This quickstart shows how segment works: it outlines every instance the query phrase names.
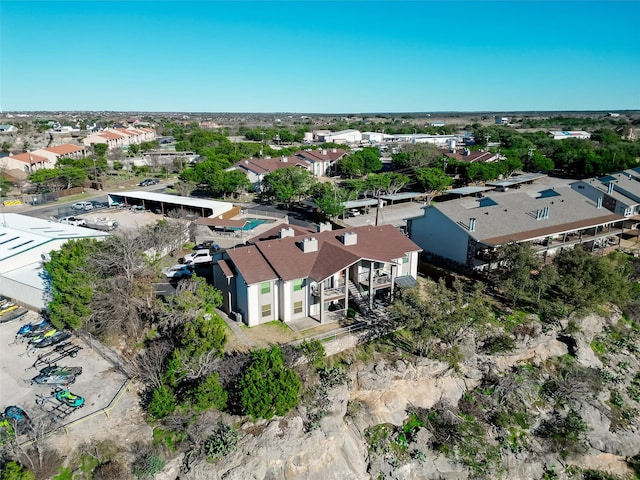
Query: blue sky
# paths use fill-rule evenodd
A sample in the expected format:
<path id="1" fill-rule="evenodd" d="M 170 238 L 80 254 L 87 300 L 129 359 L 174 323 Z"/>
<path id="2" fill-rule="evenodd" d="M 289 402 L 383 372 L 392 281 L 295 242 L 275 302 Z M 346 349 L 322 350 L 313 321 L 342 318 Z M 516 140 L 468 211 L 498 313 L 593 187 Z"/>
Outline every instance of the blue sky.
<path id="1" fill-rule="evenodd" d="M 640 109 L 640 1 L 517 1 L 501 2 L 475 1 L 297 1 L 291 2 L 257 1 L 179 1 L 39 2 L 0 0 L 0 108 L 4 110 L 103 110 L 128 111 L 354 113 L 383 112 L 606 110 Z"/>

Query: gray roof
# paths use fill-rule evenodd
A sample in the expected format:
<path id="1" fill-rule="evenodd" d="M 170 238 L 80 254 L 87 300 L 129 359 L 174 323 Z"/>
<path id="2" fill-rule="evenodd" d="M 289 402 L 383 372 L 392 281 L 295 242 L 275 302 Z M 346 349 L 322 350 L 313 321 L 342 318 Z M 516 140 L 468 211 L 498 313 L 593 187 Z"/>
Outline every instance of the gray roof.
<path id="1" fill-rule="evenodd" d="M 448 194 L 463 195 L 470 195 L 490 190 L 494 190 L 494 187 L 476 186 L 466 186 L 468 187 L 463 187 L 447 190 L 442 193 L 446 195 Z"/>
<path id="2" fill-rule="evenodd" d="M 468 234 L 479 241 L 512 236 L 521 240 L 527 238 L 527 232 L 531 233 L 531 238 L 537 238 L 536 230 L 551 229 L 559 233 L 573 229 L 568 223 L 585 222 L 596 225 L 623 218 L 613 214 L 605 208 L 597 208 L 595 202 L 566 186 L 554 188 L 558 196 L 543 197 L 537 192 L 512 191 L 508 192 L 493 192 L 491 196 L 480 199 L 464 198 L 435 204 L 427 208 L 435 208 L 468 232 L 471 217 L 475 219 L 475 231 Z M 549 207 L 549 217 L 536 220 L 536 212 Z"/>
<path id="3" fill-rule="evenodd" d="M 424 192 L 401 192 L 403 193 L 398 193 L 390 195 L 382 195 L 381 198 L 385 200 L 392 201 L 404 200 L 409 199 L 424 197 L 428 194 Z"/>
<path id="4" fill-rule="evenodd" d="M 508 187 L 522 184 L 523 183 L 531 182 L 537 179 L 542 178 L 547 176 L 545 174 L 537 173 L 529 173 L 525 174 L 519 175 L 498 181 L 486 182 L 486 185 L 491 186 Z"/>
<path id="5" fill-rule="evenodd" d="M 343 202 L 343 206 L 348 209 L 354 208 L 358 208 L 366 206 L 372 206 L 377 205 L 378 201 L 377 199 L 362 199 Z"/>

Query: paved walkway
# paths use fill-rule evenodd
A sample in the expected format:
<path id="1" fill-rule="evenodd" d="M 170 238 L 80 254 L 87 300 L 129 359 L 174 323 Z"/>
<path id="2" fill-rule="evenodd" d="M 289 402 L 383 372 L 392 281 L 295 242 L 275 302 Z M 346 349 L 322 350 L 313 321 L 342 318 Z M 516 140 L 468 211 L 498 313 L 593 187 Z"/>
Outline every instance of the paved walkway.
<path id="1" fill-rule="evenodd" d="M 254 342 L 243 332 L 238 323 L 230 319 L 227 314 L 217 308 L 216 311 L 221 318 L 222 318 L 242 344 L 250 348 L 254 348 L 256 346 Z"/>

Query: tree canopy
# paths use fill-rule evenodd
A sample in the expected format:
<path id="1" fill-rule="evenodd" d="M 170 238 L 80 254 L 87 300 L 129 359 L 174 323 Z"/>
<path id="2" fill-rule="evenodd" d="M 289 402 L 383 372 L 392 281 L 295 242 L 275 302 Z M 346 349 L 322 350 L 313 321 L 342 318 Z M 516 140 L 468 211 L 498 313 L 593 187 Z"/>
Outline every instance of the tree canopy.
<path id="1" fill-rule="evenodd" d="M 310 192 L 316 182 L 315 178 L 311 172 L 305 168 L 293 166 L 288 168 L 280 168 L 266 175 L 263 180 L 263 197 L 284 203 L 289 206 L 294 198 L 299 200 Z"/>

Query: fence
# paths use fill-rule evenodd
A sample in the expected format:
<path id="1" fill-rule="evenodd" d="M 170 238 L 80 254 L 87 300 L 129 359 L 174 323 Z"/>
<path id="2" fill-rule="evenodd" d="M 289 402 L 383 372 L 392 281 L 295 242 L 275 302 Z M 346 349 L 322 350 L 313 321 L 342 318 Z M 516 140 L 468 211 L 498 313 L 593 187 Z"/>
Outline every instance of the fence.
<path id="1" fill-rule="evenodd" d="M 265 211 L 256 209 L 246 208 L 247 209 L 242 209 L 242 213 L 244 214 L 257 215 L 275 218 L 278 218 L 283 219 L 287 217 L 287 214 L 279 213 L 280 212 Z"/>

